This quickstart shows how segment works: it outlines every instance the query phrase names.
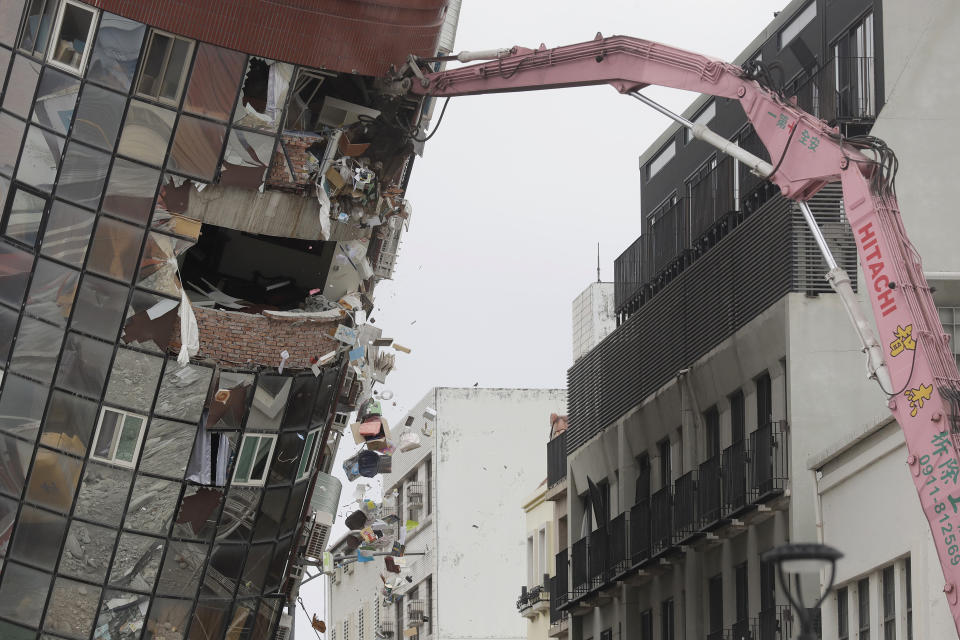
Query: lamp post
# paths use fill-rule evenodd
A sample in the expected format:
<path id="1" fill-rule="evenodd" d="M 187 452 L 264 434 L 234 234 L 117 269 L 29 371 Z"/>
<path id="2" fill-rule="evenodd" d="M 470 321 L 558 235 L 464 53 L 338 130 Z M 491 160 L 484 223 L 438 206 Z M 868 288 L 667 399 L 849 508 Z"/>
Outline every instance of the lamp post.
<path id="1" fill-rule="evenodd" d="M 801 624 L 800 640 L 818 640 L 818 636 L 814 628 L 808 609 L 804 606 L 800 584 L 800 572 L 816 572 L 825 567 L 830 566 L 830 577 L 824 592 L 811 608 L 815 609 L 819 607 L 829 594 L 834 582 L 837 560 L 843 557 L 843 553 L 832 547 L 821 544 L 806 543 L 804 544 L 786 544 L 774 548 L 762 554 L 762 560 L 776 563 L 779 582 L 792 607 L 796 612 Z M 794 573 L 796 587 L 796 599 L 792 594 L 785 573 Z"/>

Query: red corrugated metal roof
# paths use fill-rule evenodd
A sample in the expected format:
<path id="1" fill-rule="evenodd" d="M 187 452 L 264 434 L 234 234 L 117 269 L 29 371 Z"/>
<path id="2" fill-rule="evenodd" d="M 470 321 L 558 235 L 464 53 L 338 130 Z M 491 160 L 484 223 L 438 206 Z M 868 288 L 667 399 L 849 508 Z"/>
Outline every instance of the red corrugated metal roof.
<path id="1" fill-rule="evenodd" d="M 308 66 L 378 76 L 385 73 L 390 64 L 403 64 L 408 54 L 429 56 L 434 54 L 445 15 L 447 0 L 86 0 L 93 6 L 178 34 L 253 54 Z"/>

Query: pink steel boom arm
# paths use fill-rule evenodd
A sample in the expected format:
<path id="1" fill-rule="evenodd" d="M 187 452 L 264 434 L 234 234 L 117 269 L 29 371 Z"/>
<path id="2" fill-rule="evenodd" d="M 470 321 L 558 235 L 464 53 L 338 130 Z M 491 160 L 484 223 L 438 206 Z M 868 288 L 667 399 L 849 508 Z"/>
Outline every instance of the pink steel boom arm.
<path id="1" fill-rule="evenodd" d="M 917 254 L 905 233 L 883 148 L 874 141 L 842 140 L 838 131 L 752 79 L 742 69 L 715 59 L 654 42 L 623 36 L 604 38 L 598 34 L 594 41 L 548 49 L 515 48 L 462 54 L 428 61 L 411 59 L 397 80 L 399 89 L 438 97 L 607 84 L 642 101 L 689 128 L 694 136 L 747 164 L 753 172 L 777 185 L 784 196 L 798 202 L 831 270 L 826 276 L 841 298 L 868 355 L 868 371 L 889 396 L 888 406 L 905 433 L 910 471 L 933 535 L 946 581 L 945 590 L 956 628 L 960 632 L 960 494 L 957 446 L 960 441 L 960 374 L 942 327 Z M 704 127 L 690 122 L 636 92 L 649 85 L 666 86 L 738 100 L 776 165 L 771 165 Z M 877 326 L 876 334 L 862 314 L 846 274 L 834 261 L 806 202 L 826 184 L 841 180 L 846 214 L 853 230 Z M 432 73 L 423 63 L 447 58 L 466 62 L 487 58 L 493 61 Z"/>

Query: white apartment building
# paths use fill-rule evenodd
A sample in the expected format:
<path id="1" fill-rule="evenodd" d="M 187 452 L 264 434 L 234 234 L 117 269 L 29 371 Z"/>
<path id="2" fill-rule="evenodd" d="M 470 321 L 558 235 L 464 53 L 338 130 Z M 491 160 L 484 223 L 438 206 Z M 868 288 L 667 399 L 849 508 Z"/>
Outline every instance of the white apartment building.
<path id="1" fill-rule="evenodd" d="M 614 310 L 614 283 L 597 281 L 591 284 L 575 298 L 572 306 L 573 360 L 576 361 L 612 332 L 616 327 L 616 316 Z"/>
<path id="2" fill-rule="evenodd" d="M 407 531 L 400 587 L 395 588 L 393 602 L 384 606 L 382 574 L 390 580 L 398 574 L 387 573 L 382 556 L 363 564 L 352 563 L 336 570 L 330 586 L 329 640 L 372 640 L 380 638 L 525 640 L 527 623 L 517 615 L 516 600 L 520 587 L 528 582 L 527 569 L 520 561 L 528 542 L 525 524 L 516 516 L 517 492 L 547 476 L 543 450 L 548 416 L 565 410 L 567 394 L 561 389 L 437 388 L 430 391 L 393 429 L 398 435 L 409 420 L 411 429 L 421 437 L 422 446 L 409 452 L 394 452 L 391 473 L 382 476 L 387 508 L 394 508 Z M 332 545 L 335 552 L 343 546 L 343 539 Z"/>

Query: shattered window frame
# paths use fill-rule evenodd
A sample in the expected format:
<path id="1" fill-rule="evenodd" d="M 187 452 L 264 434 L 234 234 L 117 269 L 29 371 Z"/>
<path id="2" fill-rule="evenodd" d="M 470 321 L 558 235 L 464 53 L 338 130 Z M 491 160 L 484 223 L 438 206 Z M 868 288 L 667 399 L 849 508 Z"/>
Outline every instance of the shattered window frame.
<path id="1" fill-rule="evenodd" d="M 133 412 L 108 406 L 103 406 L 98 417 L 97 426 L 90 447 L 89 459 L 94 459 L 126 468 L 132 469 L 136 466 L 146 430 L 147 417 Z M 120 446 L 120 442 L 127 427 L 128 418 L 135 418 L 140 420 L 136 439 L 129 462 L 117 456 Z M 115 424 L 108 448 L 108 456 L 99 455 L 97 451 L 104 419 L 108 412 L 113 413 L 119 416 Z"/>
<path id="2" fill-rule="evenodd" d="M 320 449 L 319 443 L 321 428 L 317 428 L 307 432 L 303 450 L 294 482 L 296 483 L 308 478 L 315 467 L 316 458 Z"/>
<path id="3" fill-rule="evenodd" d="M 135 78 L 133 95 L 179 109 L 180 104 L 192 65 L 197 44 L 195 40 L 159 29 L 151 28 L 147 34 L 140 58 L 140 67 Z M 154 82 L 155 93 L 147 92 L 143 86 L 144 76 L 153 48 L 156 44 L 157 36 L 165 37 L 170 39 L 170 46 L 164 54 L 160 71 Z M 186 42 L 188 46 L 183 61 L 183 66 L 177 71 L 179 75 L 174 98 L 162 96 L 163 88 L 169 81 L 167 73 L 171 71 L 170 64 L 177 41 Z"/>
<path id="4" fill-rule="evenodd" d="M 239 446 L 237 450 L 231 482 L 231 486 L 244 486 L 261 487 L 265 485 L 269 472 L 270 464 L 276 447 L 278 435 L 266 433 L 248 433 L 243 435 Z M 266 456 L 266 462 L 261 475 L 257 478 L 252 477 L 257 458 L 257 453 L 261 446 L 261 440 L 270 439 L 270 446 Z M 254 442 L 249 459 L 245 461 L 244 457 L 245 447 L 248 441 Z M 238 474 L 245 479 L 238 479 Z M 243 468 L 240 464 L 245 463 Z"/>
<path id="5" fill-rule="evenodd" d="M 100 11 L 95 7 L 71 0 L 64 0 L 59 8 L 49 36 L 48 49 L 45 58 L 47 64 L 63 71 L 77 75 L 83 75 L 85 70 L 87 61 L 93 46 L 94 36 L 99 20 Z M 73 50 L 74 54 L 80 56 L 76 66 L 58 59 L 58 43 L 63 42 L 60 38 L 60 34 L 63 28 L 68 6 L 90 14 L 90 20 L 87 30 L 86 37 L 83 41 L 83 49 L 79 52 Z"/>

